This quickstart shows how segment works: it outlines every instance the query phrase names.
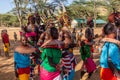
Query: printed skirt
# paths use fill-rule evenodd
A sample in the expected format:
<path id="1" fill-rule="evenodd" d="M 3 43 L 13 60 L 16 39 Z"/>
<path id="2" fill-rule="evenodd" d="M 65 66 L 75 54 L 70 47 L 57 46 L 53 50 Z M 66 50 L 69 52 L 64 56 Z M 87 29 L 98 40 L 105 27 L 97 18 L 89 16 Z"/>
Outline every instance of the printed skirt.
<path id="1" fill-rule="evenodd" d="M 110 69 L 108 68 L 101 68 L 100 71 L 100 79 L 103 80 L 117 80 L 117 77 L 115 76 L 114 75 Z"/>
<path id="2" fill-rule="evenodd" d="M 62 80 L 60 73 L 60 71 L 53 72 L 49 72 L 42 67 L 40 67 L 40 80 Z"/>

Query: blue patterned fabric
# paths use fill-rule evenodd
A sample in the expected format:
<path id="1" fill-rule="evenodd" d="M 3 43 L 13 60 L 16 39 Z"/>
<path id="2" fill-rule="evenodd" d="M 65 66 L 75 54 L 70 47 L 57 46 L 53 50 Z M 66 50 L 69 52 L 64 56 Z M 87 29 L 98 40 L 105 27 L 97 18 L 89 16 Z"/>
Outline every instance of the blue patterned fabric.
<path id="1" fill-rule="evenodd" d="M 119 48 L 116 44 L 112 43 L 106 42 L 103 47 L 102 50 L 102 52 L 100 58 L 100 64 L 102 68 L 108 68 L 107 57 L 108 59 L 107 52 L 109 52 L 109 56 L 112 61 L 112 62 L 116 67 L 116 68 L 120 70 L 120 52 Z M 109 50 L 108 51 L 108 49 L 109 49 Z"/>
<path id="2" fill-rule="evenodd" d="M 30 66 L 30 58 L 29 54 L 22 54 L 18 52 L 14 52 L 14 60 L 16 64 L 16 66 L 14 67 L 19 68 L 25 68 Z"/>

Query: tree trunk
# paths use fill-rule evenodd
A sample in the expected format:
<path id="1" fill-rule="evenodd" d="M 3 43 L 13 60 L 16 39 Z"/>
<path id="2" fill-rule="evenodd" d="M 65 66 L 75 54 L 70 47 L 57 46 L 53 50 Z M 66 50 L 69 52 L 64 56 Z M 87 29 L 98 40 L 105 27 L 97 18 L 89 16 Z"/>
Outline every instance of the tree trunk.
<path id="1" fill-rule="evenodd" d="M 23 25 L 21 18 L 19 21 L 19 26 L 22 27 L 22 23 Z"/>
<path id="2" fill-rule="evenodd" d="M 19 22 L 19 27 L 21 27 L 23 23 L 21 22 L 23 22 L 21 17 L 18 13 L 17 17 Z"/>
<path id="3" fill-rule="evenodd" d="M 96 16 L 97 12 L 96 5 L 96 1 L 94 1 L 94 26 L 96 29 Z"/>
<path id="4" fill-rule="evenodd" d="M 22 19 L 21 15 L 23 15 L 19 13 L 21 13 L 20 6 L 20 2 L 16 0 L 14 0 L 15 5 L 16 7 L 17 13 L 17 17 L 19 21 L 19 25 L 21 28 L 22 24 Z"/>
<path id="5" fill-rule="evenodd" d="M 1 23 L 2 19 L 1 18 L 1 14 L 0 17 L 0 28 L 2 24 Z"/>

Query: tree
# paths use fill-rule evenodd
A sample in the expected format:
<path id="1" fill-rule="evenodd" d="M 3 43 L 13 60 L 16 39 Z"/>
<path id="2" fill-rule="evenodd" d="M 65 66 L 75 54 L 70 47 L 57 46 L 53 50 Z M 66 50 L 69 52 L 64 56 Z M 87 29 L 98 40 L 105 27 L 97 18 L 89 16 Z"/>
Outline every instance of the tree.
<path id="1" fill-rule="evenodd" d="M 23 25 L 25 21 L 25 16 L 28 15 L 26 14 L 30 12 L 31 14 L 37 12 L 35 11 L 39 12 L 42 19 L 41 19 L 43 22 L 47 20 L 45 19 L 48 19 L 48 16 L 52 16 L 52 14 L 54 11 L 55 7 L 56 7 L 54 3 L 60 3 L 60 1 L 67 1 L 65 0 L 53 0 L 53 2 L 51 3 L 48 2 L 48 0 L 14 0 L 13 3 L 15 4 L 15 8 L 13 8 L 11 12 L 13 12 L 16 16 L 17 14 L 17 17 L 19 21 L 20 26 L 22 26 Z"/>
<path id="2" fill-rule="evenodd" d="M 26 9 L 28 5 L 29 0 L 15 0 L 13 1 L 15 5 L 15 8 L 13 10 L 15 14 L 16 14 L 19 21 L 20 28 L 23 24 L 23 21 L 25 17 L 26 11 Z"/>
<path id="3" fill-rule="evenodd" d="M 105 2 L 102 0 L 77 0 L 73 1 L 73 2 L 69 7 L 68 5 L 69 12 L 70 10 L 70 15 L 74 18 L 82 18 L 87 19 L 89 17 L 93 17 L 95 19 L 94 26 L 95 28 L 96 26 L 96 20 L 99 16 L 100 18 L 99 14 L 100 12 L 96 9 L 99 8 L 101 6 L 105 6 Z"/>
<path id="4" fill-rule="evenodd" d="M 108 13 L 109 15 L 112 11 L 113 13 L 113 7 L 116 11 L 120 11 L 120 0 L 106 0 L 105 4 L 106 3 L 105 7 L 108 9 Z"/>
<path id="5" fill-rule="evenodd" d="M 17 17 L 15 15 L 7 14 L 0 14 L 0 17 L 1 25 L 10 26 L 17 26 L 18 22 L 17 24 L 18 20 Z"/>
<path id="6" fill-rule="evenodd" d="M 71 4 L 69 8 L 71 9 L 69 10 L 72 10 L 74 15 L 77 15 L 74 17 L 79 18 L 87 18 L 89 16 L 93 16 L 93 12 L 92 14 L 93 10 L 92 12 L 93 8 L 93 5 L 88 1 L 82 0 L 77 0 L 75 1 Z M 89 7 L 88 8 L 88 6 L 89 6 Z"/>

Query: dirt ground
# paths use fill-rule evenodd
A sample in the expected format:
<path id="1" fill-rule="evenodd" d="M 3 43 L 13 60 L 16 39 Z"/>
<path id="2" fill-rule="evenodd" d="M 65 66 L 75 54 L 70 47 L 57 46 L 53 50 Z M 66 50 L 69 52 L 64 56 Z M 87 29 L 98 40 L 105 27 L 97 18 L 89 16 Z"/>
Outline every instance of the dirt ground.
<path id="1" fill-rule="evenodd" d="M 10 46 L 10 58 L 6 58 L 4 55 L 3 50 L 3 43 L 2 45 L 1 36 L 0 39 L 0 48 L 1 52 L 0 57 L 0 80 L 15 80 L 14 69 L 14 64 L 13 53 L 15 48 L 18 44 L 18 42 L 16 43 L 14 42 L 13 33 L 16 32 L 18 36 L 18 40 L 20 38 L 19 35 L 20 28 L 8 28 L 0 27 L 0 34 L 1 32 L 1 31 L 3 28 L 8 30 L 8 32 L 10 40 L 11 45 Z M 82 79 L 80 79 L 80 71 L 81 71 L 83 70 L 82 65 L 83 62 L 82 61 L 80 58 L 80 56 L 78 48 L 75 48 L 74 51 L 74 53 L 78 63 L 76 66 L 75 71 L 75 75 L 74 80 L 100 80 L 99 75 L 99 55 L 98 53 L 94 53 L 94 60 L 97 66 L 97 69 L 96 70 L 93 74 L 90 79 L 87 79 L 88 75 L 87 73 L 84 75 Z M 100 34 L 101 32 L 101 28 L 97 28 L 93 31 L 95 31 L 95 34 Z M 39 80 L 37 77 L 35 80 Z"/>

